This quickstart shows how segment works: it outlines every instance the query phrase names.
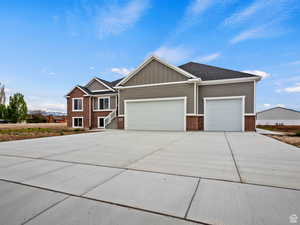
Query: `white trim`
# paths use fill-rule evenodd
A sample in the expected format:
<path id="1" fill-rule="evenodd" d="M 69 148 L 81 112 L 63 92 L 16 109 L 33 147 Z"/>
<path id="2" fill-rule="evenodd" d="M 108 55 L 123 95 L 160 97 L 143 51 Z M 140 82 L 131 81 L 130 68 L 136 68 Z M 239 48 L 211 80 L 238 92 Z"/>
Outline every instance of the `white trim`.
<path id="1" fill-rule="evenodd" d="M 97 112 L 98 111 L 112 111 L 111 107 L 111 103 L 110 96 L 108 96 L 100 97 L 102 96 L 96 98 L 98 102 L 98 109 L 95 109 L 94 106 L 94 102 L 93 105 L 93 111 Z M 100 109 L 100 99 L 108 99 L 108 107 L 110 108 L 104 109 Z"/>
<path id="2" fill-rule="evenodd" d="M 186 131 L 186 124 L 187 106 L 187 97 L 185 96 L 181 97 L 177 97 L 159 98 L 154 98 L 140 99 L 136 99 L 124 100 L 124 127 L 125 131 L 127 129 L 127 125 L 126 122 L 127 120 L 126 115 L 127 117 L 126 108 L 126 104 L 132 102 L 143 102 L 158 101 L 162 101 L 179 100 L 184 100 L 184 131 Z"/>
<path id="3" fill-rule="evenodd" d="M 153 55 L 149 57 L 139 66 L 126 77 L 119 82 L 116 86 L 117 87 L 124 84 L 131 78 L 136 74 L 143 68 L 151 62 L 151 61 L 156 60 L 162 64 L 170 68 L 187 77 L 188 78 L 192 78 L 197 79 L 199 78 L 191 74 L 186 71 L 185 71 L 178 67 L 170 64 L 162 60 L 156 56 Z"/>
<path id="4" fill-rule="evenodd" d="M 242 100 L 242 130 L 244 133 L 245 129 L 245 96 L 227 96 L 225 97 L 205 97 L 203 98 L 204 104 L 203 106 L 204 110 L 204 132 L 206 129 L 207 120 L 206 111 L 206 101 L 209 100 L 220 100 L 233 99 L 237 99 L 241 98 Z"/>
<path id="5" fill-rule="evenodd" d="M 124 114 L 120 114 L 120 115 L 117 116 L 119 117 L 124 117 Z"/>
<path id="6" fill-rule="evenodd" d="M 187 113 L 186 116 L 204 116 L 204 114 L 197 114 L 191 113 Z"/>
<path id="7" fill-rule="evenodd" d="M 113 93 L 115 94 L 98 94 L 86 95 L 82 95 L 85 96 L 97 97 L 106 96 L 117 96 L 117 93 Z"/>
<path id="8" fill-rule="evenodd" d="M 117 109 L 118 115 L 119 117 L 120 109 L 120 92 L 118 89 L 117 103 Z"/>
<path id="9" fill-rule="evenodd" d="M 89 90 L 92 92 L 99 92 L 112 91 L 109 89 L 103 89 L 99 90 Z"/>
<path id="10" fill-rule="evenodd" d="M 75 112 L 82 112 L 84 108 L 84 106 L 83 97 L 79 97 L 75 98 L 72 98 L 72 111 Z M 82 101 L 82 109 L 76 110 L 74 108 L 74 100 L 78 100 L 78 99 Z"/>
<path id="11" fill-rule="evenodd" d="M 131 102 L 137 102 L 142 101 L 140 102 L 151 101 L 162 101 L 175 100 L 179 100 L 186 99 L 186 96 L 182 97 L 174 97 L 158 98 L 152 98 L 138 99 L 134 99 L 124 100 L 124 103 Z"/>
<path id="12" fill-rule="evenodd" d="M 105 124 L 106 126 L 105 121 L 105 117 L 101 116 L 100 116 L 98 117 L 97 118 L 97 128 L 102 128 L 102 129 L 105 128 Z M 101 119 L 102 117 L 104 126 L 102 127 L 100 125 L 99 119 Z"/>
<path id="13" fill-rule="evenodd" d="M 244 116 L 256 116 L 256 114 L 254 113 L 245 113 Z"/>
<path id="14" fill-rule="evenodd" d="M 258 81 L 262 78 L 258 77 L 248 77 L 246 78 L 242 78 L 226 79 L 215 80 L 207 81 L 202 81 L 198 84 L 201 85 L 212 85 L 221 84 L 238 83 L 254 81 Z"/>
<path id="15" fill-rule="evenodd" d="M 84 119 L 83 118 L 85 117 L 72 117 L 72 128 L 83 128 L 84 126 Z M 75 118 L 82 119 L 82 126 L 74 126 L 74 119 L 77 119 Z"/>
<path id="16" fill-rule="evenodd" d="M 74 89 L 78 88 L 79 89 L 87 95 L 89 95 L 86 91 L 77 85 L 78 86 L 73 87 L 67 94 L 67 95 L 64 96 L 67 97 L 71 97 L 69 95 Z"/>
<path id="17" fill-rule="evenodd" d="M 115 92 L 115 90 L 111 88 L 111 87 L 107 85 L 96 77 L 94 77 L 94 78 L 90 80 L 88 84 L 85 86 L 87 86 L 95 80 L 110 90 Z"/>
<path id="18" fill-rule="evenodd" d="M 185 84 L 195 82 L 195 83 L 200 81 L 198 80 L 194 80 L 195 79 L 191 80 L 181 81 L 171 82 L 161 83 L 145 84 L 140 85 L 124 86 L 125 87 L 121 86 L 116 86 L 113 88 L 120 89 L 137 88 L 147 87 L 158 86 L 168 85 Z"/>

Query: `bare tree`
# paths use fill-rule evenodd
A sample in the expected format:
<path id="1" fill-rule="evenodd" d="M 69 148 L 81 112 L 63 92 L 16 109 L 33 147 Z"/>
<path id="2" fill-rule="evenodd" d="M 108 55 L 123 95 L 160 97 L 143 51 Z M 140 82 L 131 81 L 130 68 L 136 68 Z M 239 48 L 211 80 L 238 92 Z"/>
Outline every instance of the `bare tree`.
<path id="1" fill-rule="evenodd" d="M 0 83 L 0 105 L 3 104 L 4 105 L 6 101 L 5 88 L 5 86 Z"/>

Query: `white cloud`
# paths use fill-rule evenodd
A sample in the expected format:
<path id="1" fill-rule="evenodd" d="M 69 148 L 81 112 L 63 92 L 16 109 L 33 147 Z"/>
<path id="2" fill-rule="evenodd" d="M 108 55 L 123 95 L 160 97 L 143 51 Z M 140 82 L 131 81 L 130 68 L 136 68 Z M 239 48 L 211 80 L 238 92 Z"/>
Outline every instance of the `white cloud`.
<path id="1" fill-rule="evenodd" d="M 47 74 L 52 75 L 56 75 L 56 73 L 54 72 L 50 72 Z"/>
<path id="2" fill-rule="evenodd" d="M 110 2 L 107 6 L 106 6 L 97 14 L 96 19 L 97 33 L 99 38 L 103 38 L 110 35 L 116 35 L 126 30 L 132 26 L 141 18 L 145 11 L 149 6 L 148 0 L 130 0 L 127 4 L 122 6 L 120 5 L 115 5 Z"/>
<path id="3" fill-rule="evenodd" d="M 291 93 L 295 93 L 300 92 L 300 83 L 297 83 L 293 86 L 282 89 L 286 92 Z"/>
<path id="4" fill-rule="evenodd" d="M 125 76 L 129 74 L 133 69 L 123 68 L 112 68 L 111 71 L 115 73 L 122 74 L 120 75 L 125 75 Z"/>
<path id="5" fill-rule="evenodd" d="M 94 70 L 96 68 L 92 66 L 89 67 L 90 70 Z"/>
<path id="6" fill-rule="evenodd" d="M 274 106 L 279 107 L 285 107 L 285 104 L 277 104 Z"/>
<path id="7" fill-rule="evenodd" d="M 161 47 L 157 49 L 153 52 L 150 54 L 152 54 L 159 57 L 172 63 L 178 63 L 183 61 L 190 57 L 192 52 L 189 49 L 182 46 L 171 47 L 165 46 L 161 46 Z"/>
<path id="8" fill-rule="evenodd" d="M 300 60 L 296 61 L 295 61 L 288 63 L 291 65 L 300 65 Z"/>
<path id="9" fill-rule="evenodd" d="M 236 43 L 250 39 L 254 39 L 258 38 L 267 37 L 272 34 L 267 32 L 266 30 L 266 26 L 259 26 L 259 27 L 248 29 L 243 31 L 231 39 L 230 42 L 232 44 L 236 44 Z"/>
<path id="10" fill-rule="evenodd" d="M 262 107 L 266 107 L 266 108 L 271 106 L 271 104 L 266 103 L 262 105 L 264 106 Z"/>
<path id="11" fill-rule="evenodd" d="M 193 16 L 198 15 L 202 13 L 212 5 L 216 2 L 213 0 L 193 0 L 189 6 L 188 7 L 186 11 L 187 16 Z"/>
<path id="12" fill-rule="evenodd" d="M 263 79 L 267 78 L 271 76 L 270 74 L 264 71 L 256 70 L 244 70 L 246 71 L 241 71 L 243 72 L 251 74 L 257 75 L 261 77 L 263 78 L 261 79 Z"/>
<path id="13" fill-rule="evenodd" d="M 292 11 L 297 8 L 297 0 L 255 0 L 249 5 L 247 7 L 236 12 L 224 20 L 223 25 L 234 25 L 243 23 L 247 22 L 254 23 L 260 23 L 263 21 L 269 21 L 275 19 L 273 18 L 279 19 L 283 19 L 287 18 Z"/>
<path id="14" fill-rule="evenodd" d="M 229 17 L 225 19 L 224 24 L 225 25 L 230 25 L 242 22 L 244 21 L 255 14 L 259 11 L 267 7 L 268 6 L 270 6 L 273 1 L 267 0 L 255 0 L 251 5 L 244 9 L 235 13 Z"/>
<path id="15" fill-rule="evenodd" d="M 212 61 L 216 59 L 221 56 L 221 53 L 217 52 L 218 53 L 215 53 L 208 55 L 196 58 L 195 61 L 205 63 Z"/>

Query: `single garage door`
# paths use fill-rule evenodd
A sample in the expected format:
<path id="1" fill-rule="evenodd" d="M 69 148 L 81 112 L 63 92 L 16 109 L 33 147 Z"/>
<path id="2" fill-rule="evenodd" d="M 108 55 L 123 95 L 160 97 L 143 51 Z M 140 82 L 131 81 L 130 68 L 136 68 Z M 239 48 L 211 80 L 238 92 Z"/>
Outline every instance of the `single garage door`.
<path id="1" fill-rule="evenodd" d="M 204 122 L 205 130 L 210 131 L 243 131 L 243 98 L 221 99 L 208 99 L 203 100 L 205 101 L 205 120 Z"/>
<path id="2" fill-rule="evenodd" d="M 152 99 L 134 100 L 125 100 L 125 129 L 130 130 L 164 130 L 181 131 L 185 130 L 185 114 L 186 106 L 185 108 L 186 101 L 184 96 L 179 98 Z"/>

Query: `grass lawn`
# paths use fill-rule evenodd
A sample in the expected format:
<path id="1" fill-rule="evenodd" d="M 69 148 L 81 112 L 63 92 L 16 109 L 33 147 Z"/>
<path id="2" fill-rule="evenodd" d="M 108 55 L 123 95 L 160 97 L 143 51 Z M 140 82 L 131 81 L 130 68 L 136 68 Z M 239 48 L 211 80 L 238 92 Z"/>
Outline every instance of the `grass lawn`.
<path id="1" fill-rule="evenodd" d="M 43 137 L 56 136 L 75 134 L 83 133 L 88 131 L 86 131 L 82 129 L 73 129 L 67 128 L 66 124 L 52 123 L 41 123 L 37 124 L 0 124 L 0 142 L 7 141 L 18 140 Z"/>

